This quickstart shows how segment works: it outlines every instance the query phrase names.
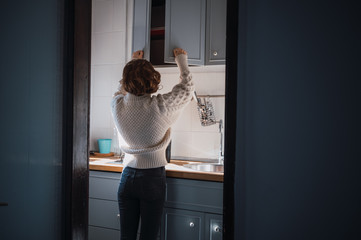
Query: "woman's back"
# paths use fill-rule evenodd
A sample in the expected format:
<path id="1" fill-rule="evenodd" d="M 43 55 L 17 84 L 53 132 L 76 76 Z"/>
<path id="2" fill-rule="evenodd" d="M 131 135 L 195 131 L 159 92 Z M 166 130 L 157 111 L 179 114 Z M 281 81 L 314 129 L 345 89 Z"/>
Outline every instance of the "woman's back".
<path id="1" fill-rule="evenodd" d="M 166 94 L 160 94 L 153 96 L 146 94 L 139 96 L 129 93 L 124 94 L 120 90 L 115 94 L 112 104 L 112 109 L 114 120 L 119 132 L 128 146 L 121 146 L 121 150 L 125 153 L 124 165 L 136 168 L 152 168 L 164 166 L 167 164 L 165 156 L 165 150 L 170 140 L 170 128 L 186 105 L 190 102 L 194 88 L 192 79 L 187 66 L 187 56 L 183 54 L 176 57 L 176 60 L 180 69 L 180 83 L 175 86 L 172 91 Z M 132 74 L 136 78 L 138 74 Z"/>

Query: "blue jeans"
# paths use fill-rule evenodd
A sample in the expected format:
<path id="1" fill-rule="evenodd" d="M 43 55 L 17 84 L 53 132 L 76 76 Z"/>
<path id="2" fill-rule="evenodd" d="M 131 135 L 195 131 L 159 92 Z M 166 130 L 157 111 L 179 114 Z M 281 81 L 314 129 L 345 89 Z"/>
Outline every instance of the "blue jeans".
<path id="1" fill-rule="evenodd" d="M 139 221 L 141 221 L 140 228 L 140 240 L 156 240 L 160 227 L 161 219 L 163 211 L 165 199 L 166 179 L 165 167 L 149 169 L 138 169 L 127 167 L 123 170 L 118 191 L 118 199 L 120 218 L 120 226 L 121 240 L 136 240 Z"/>

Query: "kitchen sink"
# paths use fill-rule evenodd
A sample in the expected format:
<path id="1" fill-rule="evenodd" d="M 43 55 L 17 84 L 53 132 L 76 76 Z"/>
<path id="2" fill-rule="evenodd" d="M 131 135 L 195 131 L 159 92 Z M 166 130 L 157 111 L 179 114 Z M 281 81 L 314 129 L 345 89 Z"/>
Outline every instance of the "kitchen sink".
<path id="1" fill-rule="evenodd" d="M 107 164 L 123 164 L 123 161 L 117 160 L 115 161 L 107 162 Z"/>
<path id="2" fill-rule="evenodd" d="M 210 172 L 223 173 L 224 171 L 224 166 L 223 164 L 215 163 L 189 163 L 191 164 L 186 164 L 182 166 L 195 170 L 200 171 Z"/>

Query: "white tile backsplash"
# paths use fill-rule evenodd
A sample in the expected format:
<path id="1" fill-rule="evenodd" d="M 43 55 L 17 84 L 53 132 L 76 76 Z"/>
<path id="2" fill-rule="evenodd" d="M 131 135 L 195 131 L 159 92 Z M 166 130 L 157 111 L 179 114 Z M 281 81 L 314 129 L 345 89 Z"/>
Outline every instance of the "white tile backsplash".
<path id="1" fill-rule="evenodd" d="M 104 97 L 108 97 L 113 95 L 118 85 L 121 78 L 122 70 L 124 66 L 123 64 L 109 64 L 107 65 L 96 65 L 92 67 L 92 79 L 91 83 L 92 91 L 92 95 L 95 97 L 103 96 Z"/>
<path id="2" fill-rule="evenodd" d="M 177 120 L 173 125 L 172 127 L 172 131 L 185 132 L 187 132 L 191 131 L 191 127 L 192 123 L 191 122 L 191 108 L 193 107 L 192 104 L 188 104 L 183 111 L 180 116 Z"/>
<path id="3" fill-rule="evenodd" d="M 179 132 L 173 131 L 171 137 L 172 137 L 171 154 L 174 158 L 174 156 L 181 157 L 188 157 L 192 155 L 191 152 L 190 145 L 189 147 L 190 141 L 191 137 L 192 139 L 192 134 L 191 132 L 187 132 L 181 131 Z"/>
<path id="4" fill-rule="evenodd" d="M 125 55 L 125 32 L 111 32 L 107 33 L 92 33 L 92 65 L 103 64 L 111 64 L 124 63 Z"/>
<path id="5" fill-rule="evenodd" d="M 216 159 L 218 158 L 218 156 L 220 145 L 220 134 L 216 132 L 192 132 L 192 136 L 189 148 L 190 148 L 191 152 L 191 157 L 197 158 Z"/>
<path id="6" fill-rule="evenodd" d="M 111 97 L 109 96 L 107 97 L 93 97 L 93 99 L 91 107 L 91 125 L 95 128 L 110 128 L 112 119 L 111 114 Z"/>
<path id="7" fill-rule="evenodd" d="M 109 95 L 111 91 L 111 84 L 112 66 L 110 65 L 101 65 L 99 66 L 93 66 L 93 74 L 91 78 L 92 79 L 91 83 L 92 95 L 94 97 L 98 97 L 105 96 L 103 97 L 109 96 Z"/>
<path id="8" fill-rule="evenodd" d="M 114 0 L 113 11 L 113 15 L 112 30 L 115 31 L 121 31 L 125 32 L 126 30 L 126 0 Z"/>
<path id="9" fill-rule="evenodd" d="M 117 89 L 120 80 L 122 76 L 122 71 L 125 64 L 126 54 L 129 50 L 126 44 L 127 24 L 127 16 L 126 12 L 127 4 L 127 0 L 93 0 L 92 33 L 91 103 L 90 136 L 90 150 L 97 150 L 98 148 L 96 140 L 100 138 L 113 138 L 114 123 L 112 119 L 110 106 L 112 95 Z M 201 126 L 198 115 L 196 102 L 192 101 L 184 110 L 182 114 L 172 127 L 172 156 L 184 158 L 203 158 L 214 159 L 218 158 L 220 139 L 218 124 L 206 127 Z M 208 66 L 204 67 L 190 67 L 197 93 L 201 95 L 223 95 L 225 91 L 225 70 L 224 66 Z M 158 93 L 165 93 L 171 91 L 172 87 L 179 82 L 179 73 L 176 67 L 171 67 L 167 68 L 156 68 L 161 74 L 161 82 L 162 88 Z M 211 98 L 214 107 L 217 120 L 224 119 L 224 98 Z"/>
<path id="10" fill-rule="evenodd" d="M 196 89 L 197 94 L 202 95 L 223 95 L 225 92 L 225 73 L 223 72 L 212 72 L 210 73 L 206 72 L 202 72 L 204 73 L 197 73 L 198 78 L 194 78 Z"/>
<path id="11" fill-rule="evenodd" d="M 112 0 L 105 0 L 101 1 L 95 0 L 92 5 L 92 31 L 93 33 L 106 32 L 111 32 L 112 30 L 113 14 L 109 14 L 112 10 L 113 12 L 114 1 Z"/>

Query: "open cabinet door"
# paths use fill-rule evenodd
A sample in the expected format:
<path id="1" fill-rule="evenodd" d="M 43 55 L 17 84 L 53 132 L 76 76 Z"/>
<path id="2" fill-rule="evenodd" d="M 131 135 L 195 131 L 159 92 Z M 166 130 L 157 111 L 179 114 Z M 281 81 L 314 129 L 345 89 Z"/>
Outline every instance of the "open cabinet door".
<path id="1" fill-rule="evenodd" d="M 164 62 L 169 63 L 175 63 L 173 52 L 173 48 L 179 47 L 187 50 L 188 56 L 188 63 L 192 65 L 204 65 L 205 57 L 205 39 L 206 5 L 206 0 L 166 0 L 165 36 Z"/>
<path id="2" fill-rule="evenodd" d="M 133 27 L 133 39 L 132 52 L 139 50 L 144 50 L 144 59 L 150 60 L 150 40 L 151 12 L 151 0 L 134 0 L 134 4 Z"/>

